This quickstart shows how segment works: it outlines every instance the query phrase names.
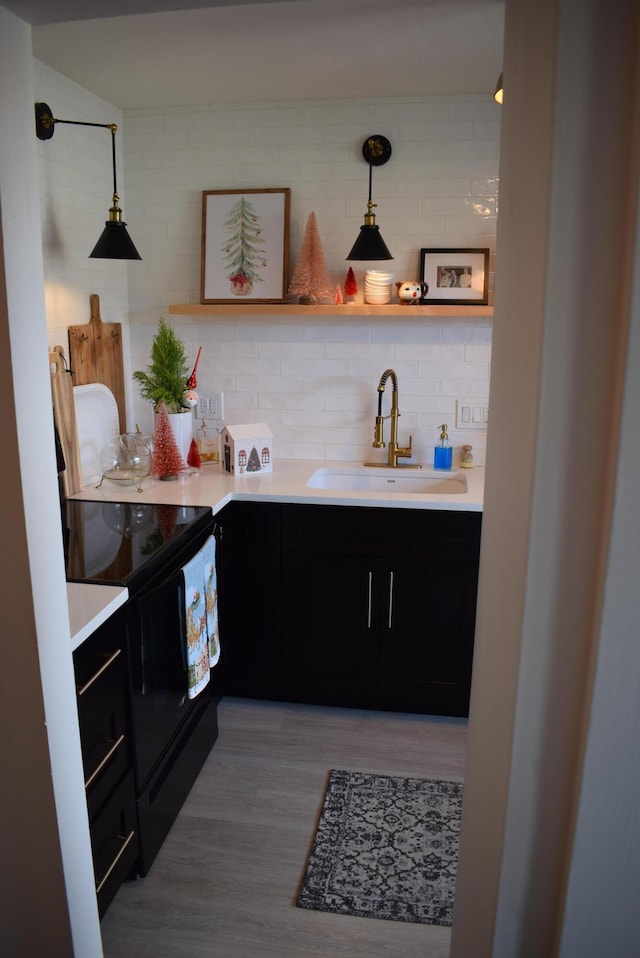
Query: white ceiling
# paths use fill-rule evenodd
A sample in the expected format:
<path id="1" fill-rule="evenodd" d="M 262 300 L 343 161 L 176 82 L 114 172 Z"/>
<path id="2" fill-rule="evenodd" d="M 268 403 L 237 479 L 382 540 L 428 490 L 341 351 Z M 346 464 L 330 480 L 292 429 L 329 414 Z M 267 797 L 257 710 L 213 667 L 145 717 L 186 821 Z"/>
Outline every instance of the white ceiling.
<path id="1" fill-rule="evenodd" d="M 33 25 L 32 34 L 34 56 L 121 109 L 279 100 L 394 97 L 457 94 L 492 94 L 502 66 L 504 0 L 201 0 L 98 0 L 0 0 L 0 4 Z M 108 7 L 110 16 L 98 12 Z"/>

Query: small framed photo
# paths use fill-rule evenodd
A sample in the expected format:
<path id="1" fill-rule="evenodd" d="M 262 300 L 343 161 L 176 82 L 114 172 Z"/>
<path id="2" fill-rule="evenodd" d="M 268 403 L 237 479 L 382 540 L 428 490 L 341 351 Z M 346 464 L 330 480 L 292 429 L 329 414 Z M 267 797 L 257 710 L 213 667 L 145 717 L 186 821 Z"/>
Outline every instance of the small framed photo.
<path id="1" fill-rule="evenodd" d="M 428 293 L 422 299 L 423 304 L 454 305 L 488 305 L 489 248 L 471 249 L 457 249 L 420 249 L 420 279 L 429 285 Z"/>
<path id="2" fill-rule="evenodd" d="M 284 303 L 288 281 L 288 261 L 290 206 L 290 188 L 278 189 L 216 190 L 202 192 L 202 234 L 200 302 L 204 304 L 213 303 Z"/>

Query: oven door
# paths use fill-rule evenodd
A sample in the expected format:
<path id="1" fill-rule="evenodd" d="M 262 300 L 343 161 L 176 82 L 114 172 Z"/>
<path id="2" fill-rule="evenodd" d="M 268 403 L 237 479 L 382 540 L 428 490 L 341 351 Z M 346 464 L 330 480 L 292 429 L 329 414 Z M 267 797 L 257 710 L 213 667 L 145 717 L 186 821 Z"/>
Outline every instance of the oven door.
<path id="1" fill-rule="evenodd" d="M 135 751 L 135 766 L 138 795 L 142 791 L 157 767 L 166 760 L 182 736 L 182 728 L 191 721 L 193 715 L 212 702 L 212 680 L 194 700 L 187 697 L 187 671 L 183 640 L 185 616 L 185 599 L 182 566 L 200 549 L 207 537 L 214 532 L 215 526 L 213 522 L 172 558 L 154 578 L 135 591 L 128 604 L 128 635 L 131 676 L 131 690 Z"/>

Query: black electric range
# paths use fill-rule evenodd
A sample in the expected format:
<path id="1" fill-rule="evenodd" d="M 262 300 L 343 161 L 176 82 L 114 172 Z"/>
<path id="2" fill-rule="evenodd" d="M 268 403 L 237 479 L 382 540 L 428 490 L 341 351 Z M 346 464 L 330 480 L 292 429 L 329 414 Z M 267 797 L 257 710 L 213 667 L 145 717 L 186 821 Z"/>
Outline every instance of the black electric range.
<path id="1" fill-rule="evenodd" d="M 211 523 L 212 511 L 209 507 L 66 499 L 62 504 L 62 518 L 65 547 L 66 581 L 127 586 L 132 592 L 179 553 Z"/>
<path id="2" fill-rule="evenodd" d="M 139 841 L 138 874 L 146 874 L 217 737 L 217 670 L 212 671 L 210 681 L 195 699 L 188 698 L 185 647 L 186 598 L 183 568 L 217 531 L 211 507 L 200 507 L 67 499 L 62 502 L 67 581 L 126 586 L 129 594 L 125 607 L 125 640 L 128 656 L 129 689 Z"/>

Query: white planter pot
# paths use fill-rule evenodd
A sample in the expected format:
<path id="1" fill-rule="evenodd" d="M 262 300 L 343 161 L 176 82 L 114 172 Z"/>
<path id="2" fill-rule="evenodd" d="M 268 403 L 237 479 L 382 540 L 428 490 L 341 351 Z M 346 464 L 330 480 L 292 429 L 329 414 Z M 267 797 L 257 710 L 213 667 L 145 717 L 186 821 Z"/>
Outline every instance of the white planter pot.
<path id="1" fill-rule="evenodd" d="M 177 446 L 186 465 L 189 449 L 193 435 L 194 414 L 192 410 L 188 410 L 184 412 L 176 414 L 167 414 Z"/>

